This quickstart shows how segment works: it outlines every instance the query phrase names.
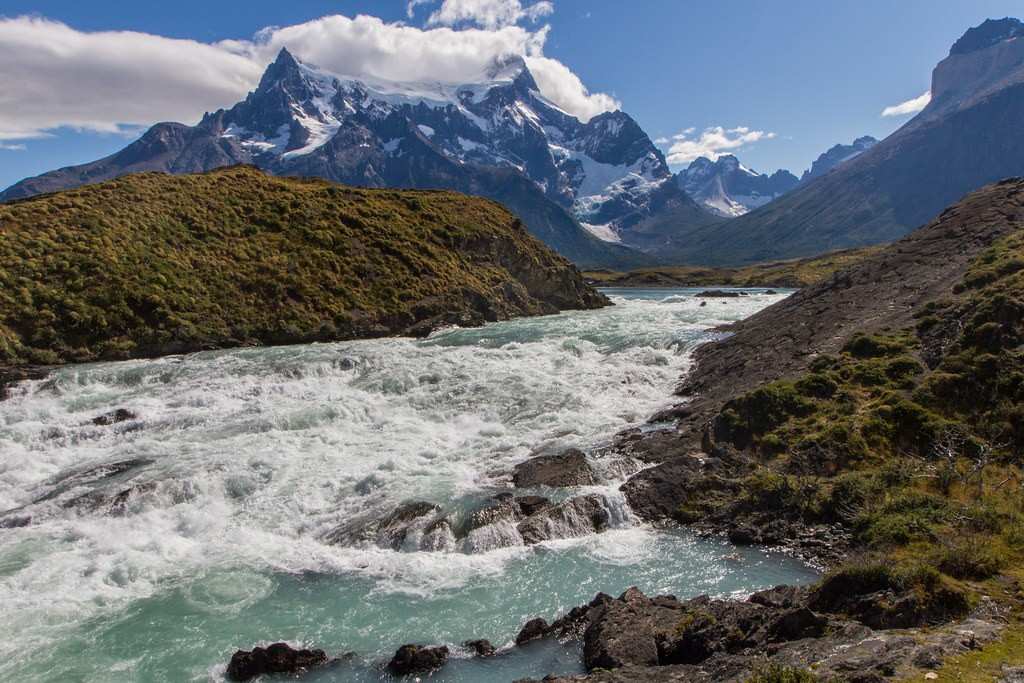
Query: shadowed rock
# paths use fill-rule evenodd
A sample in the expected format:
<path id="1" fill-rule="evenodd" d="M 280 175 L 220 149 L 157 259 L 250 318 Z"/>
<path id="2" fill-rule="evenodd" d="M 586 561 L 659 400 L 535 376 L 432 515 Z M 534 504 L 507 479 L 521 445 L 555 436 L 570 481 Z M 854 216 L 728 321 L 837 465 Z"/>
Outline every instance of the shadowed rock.
<path id="1" fill-rule="evenodd" d="M 432 526 L 440 512 L 440 507 L 436 504 L 420 501 L 402 503 L 390 513 L 379 519 L 357 519 L 342 524 L 329 532 L 324 538 L 327 543 L 343 545 L 352 545 L 360 542 L 371 541 L 382 547 L 398 550 L 404 546 L 414 532 L 425 532 Z"/>
<path id="2" fill-rule="evenodd" d="M 388 665 L 388 669 L 393 673 L 402 676 L 417 673 L 422 673 L 436 670 L 443 666 L 447 660 L 449 652 L 447 646 L 429 647 L 412 644 L 408 644 L 400 647 Z"/>
<path id="3" fill-rule="evenodd" d="M 587 461 L 584 453 L 576 449 L 569 449 L 559 454 L 537 456 L 515 466 L 513 473 L 513 482 L 517 488 L 528 488 L 538 486 L 560 487 L 590 485 L 596 484 L 596 476 Z"/>
<path id="4" fill-rule="evenodd" d="M 477 656 L 486 657 L 494 655 L 496 651 L 496 649 L 489 640 L 483 639 L 464 641 L 464 646 L 472 650 Z"/>
<path id="5" fill-rule="evenodd" d="M 137 419 L 137 414 L 124 408 L 117 409 L 103 414 L 96 417 L 91 420 L 92 424 L 98 426 L 109 426 L 116 423 Z"/>
<path id="6" fill-rule="evenodd" d="M 280 674 L 295 675 L 327 663 L 329 659 L 323 650 L 295 649 L 285 643 L 274 643 L 266 648 L 256 647 L 251 651 L 238 650 L 231 658 L 226 674 L 228 679 L 234 681 L 248 681 L 267 674 Z"/>
<path id="7" fill-rule="evenodd" d="M 515 638 L 515 642 L 517 646 L 522 645 L 528 642 L 544 637 L 549 629 L 548 623 L 542 618 L 536 618 L 527 622 L 522 628 Z"/>

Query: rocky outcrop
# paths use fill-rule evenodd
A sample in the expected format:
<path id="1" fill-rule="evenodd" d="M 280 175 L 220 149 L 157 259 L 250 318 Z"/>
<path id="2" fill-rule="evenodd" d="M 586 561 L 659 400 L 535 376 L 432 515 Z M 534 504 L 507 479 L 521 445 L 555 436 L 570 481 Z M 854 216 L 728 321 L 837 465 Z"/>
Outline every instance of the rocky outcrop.
<path id="1" fill-rule="evenodd" d="M 449 654 L 449 649 L 445 646 L 430 647 L 412 644 L 408 644 L 400 647 L 388 664 L 388 669 L 393 673 L 399 676 L 403 676 L 434 671 L 442 667 L 447 661 Z"/>
<path id="2" fill-rule="evenodd" d="M 352 545 L 363 542 L 370 542 L 382 547 L 398 550 L 412 543 L 418 549 L 420 540 L 429 526 L 438 519 L 441 508 L 436 504 L 420 501 L 411 501 L 402 504 L 386 515 L 380 518 L 361 519 L 347 522 L 328 532 L 324 540 L 328 543 L 342 545 Z"/>
<path id="3" fill-rule="evenodd" d="M 527 545 L 554 539 L 578 537 L 601 532 L 608 528 L 610 521 L 610 514 L 603 498 L 598 495 L 588 495 L 571 498 L 535 513 L 520 523 L 516 528 Z"/>
<path id="4" fill-rule="evenodd" d="M 266 675 L 285 675 L 294 676 L 323 665 L 330 661 L 323 650 L 294 649 L 286 643 L 275 643 L 266 647 L 256 647 L 251 651 L 237 650 L 229 662 L 226 673 L 227 678 L 232 681 L 248 681 Z"/>
<path id="5" fill-rule="evenodd" d="M 587 461 L 586 455 L 578 449 L 569 449 L 559 454 L 536 456 L 515 466 L 513 473 L 513 484 L 519 488 L 528 488 L 540 486 L 561 487 L 592 485 L 597 483 L 596 476 Z"/>
<path id="6" fill-rule="evenodd" d="M 546 628 L 546 637 L 581 637 L 587 676 L 549 677 L 544 681 L 580 681 L 634 683 L 645 681 L 744 681 L 767 664 L 813 671 L 822 679 L 851 680 L 854 673 L 863 681 L 876 680 L 917 667 L 935 667 L 942 657 L 974 648 L 998 635 L 1001 625 L 990 619 L 971 618 L 938 628 L 899 630 L 875 630 L 838 612 L 821 612 L 810 608 L 814 594 L 806 588 L 780 587 L 752 595 L 747 601 L 716 600 L 704 596 L 682 601 L 672 596 L 649 597 L 633 587 L 615 599 L 599 594 L 590 604 L 578 607 Z"/>

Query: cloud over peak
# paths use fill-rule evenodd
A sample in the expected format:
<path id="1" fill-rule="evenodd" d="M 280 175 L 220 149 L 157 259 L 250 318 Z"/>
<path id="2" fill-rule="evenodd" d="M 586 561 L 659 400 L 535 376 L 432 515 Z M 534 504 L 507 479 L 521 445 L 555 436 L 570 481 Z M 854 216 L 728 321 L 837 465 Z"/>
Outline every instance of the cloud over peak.
<path id="1" fill-rule="evenodd" d="M 664 138 L 659 139 L 660 144 L 671 143 L 667 150 L 666 157 L 669 164 L 676 165 L 685 165 L 702 156 L 714 161 L 724 154 L 733 152 L 743 147 L 761 140 L 776 138 L 776 133 L 752 129 L 744 126 L 727 129 L 722 126 L 713 126 L 705 129 L 695 138 L 696 128 L 688 128 L 673 136 L 671 141 Z"/>
<path id="2" fill-rule="evenodd" d="M 400 81 L 438 81 L 461 83 L 480 80 L 495 60 L 515 55 L 524 56 L 543 95 L 569 113 L 586 120 L 602 112 L 618 108 L 619 103 L 609 95 L 590 92 L 568 66 L 543 54 L 549 27 L 530 30 L 514 22 L 543 16 L 551 11 L 550 2 L 538 2 L 524 8 L 518 0 L 446 0 L 434 14 L 447 11 L 461 23 L 472 23 L 485 28 L 436 25 L 424 29 L 367 15 L 333 15 L 300 24 L 263 29 L 251 39 L 206 43 L 127 31 L 86 32 L 40 17 L 0 18 L 0 140 L 29 140 L 61 126 L 109 133 L 166 120 L 194 123 L 203 113 L 234 104 L 256 85 L 264 69 L 285 45 L 298 58 L 342 76 Z"/>
<path id="3" fill-rule="evenodd" d="M 554 12 L 553 3 L 548 0 L 542 0 L 526 7 L 518 0 L 443 0 L 441 7 L 432 13 L 428 19 L 428 25 L 439 25 L 452 26 L 460 24 L 473 24 L 491 30 L 517 24 L 524 20 L 535 21 Z M 411 0 L 412 3 L 421 3 L 425 0 Z"/>

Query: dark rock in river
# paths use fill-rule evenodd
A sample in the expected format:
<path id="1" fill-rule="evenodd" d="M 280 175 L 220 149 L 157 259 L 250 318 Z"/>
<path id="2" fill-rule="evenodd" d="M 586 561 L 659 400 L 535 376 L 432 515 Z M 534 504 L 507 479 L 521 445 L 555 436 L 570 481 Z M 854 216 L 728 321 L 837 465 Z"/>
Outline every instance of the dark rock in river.
<path id="1" fill-rule="evenodd" d="M 541 496 L 523 496 L 515 498 L 515 502 L 519 507 L 523 515 L 530 516 L 546 508 L 551 504 L 549 499 Z"/>
<path id="2" fill-rule="evenodd" d="M 539 639 L 545 636 L 549 628 L 548 623 L 542 618 L 536 618 L 527 622 L 516 636 L 515 641 L 516 645 L 522 645 L 533 640 Z"/>
<path id="3" fill-rule="evenodd" d="M 522 521 L 517 528 L 526 544 L 535 544 L 546 540 L 577 537 L 603 531 L 609 526 L 610 516 L 602 497 L 594 494 L 569 499 L 542 510 Z"/>
<path id="4" fill-rule="evenodd" d="M 735 291 L 717 290 L 705 290 L 694 295 L 696 298 L 737 298 L 745 295 L 743 293 Z"/>
<path id="5" fill-rule="evenodd" d="M 658 641 L 664 634 L 671 633 L 683 616 L 683 609 L 678 601 L 670 597 L 658 598 L 656 602 L 649 599 L 636 588 L 630 588 L 617 599 L 595 608 L 596 612 L 587 617 L 590 623 L 584 634 L 584 664 L 589 671 L 598 668 L 617 668 L 629 664 L 655 666 L 659 664 Z"/>
<path id="6" fill-rule="evenodd" d="M 92 424 L 99 426 L 108 426 L 117 423 L 137 419 L 137 414 L 124 408 L 119 408 L 96 417 L 91 420 Z"/>
<path id="7" fill-rule="evenodd" d="M 569 449 L 559 454 L 537 456 L 517 465 L 513 471 L 513 482 L 517 488 L 528 488 L 538 486 L 560 487 L 589 485 L 596 484 L 596 476 L 587 461 L 585 454 L 577 449 Z"/>
<path id="8" fill-rule="evenodd" d="M 228 679 L 234 681 L 248 681 L 267 674 L 298 674 L 327 663 L 328 658 L 323 650 L 297 650 L 285 643 L 274 643 L 266 648 L 256 647 L 251 651 L 238 650 L 231 658 L 226 674 Z"/>
<path id="9" fill-rule="evenodd" d="M 489 640 L 483 639 L 464 641 L 464 646 L 472 650 L 477 656 L 486 657 L 494 655 L 496 651 L 496 649 Z"/>
<path id="10" fill-rule="evenodd" d="M 402 548 L 414 531 L 426 531 L 440 514 L 440 507 L 435 504 L 421 501 L 414 501 L 401 504 L 385 517 L 378 519 L 359 519 L 347 522 L 330 531 L 325 537 L 326 543 L 350 545 L 360 542 L 371 541 L 380 546 L 397 550 Z"/>
<path id="11" fill-rule="evenodd" d="M 446 663 L 449 652 L 447 646 L 429 647 L 412 644 L 408 644 L 400 647 L 388 665 L 388 669 L 396 675 L 403 676 L 415 673 L 424 673 L 438 669 Z"/>

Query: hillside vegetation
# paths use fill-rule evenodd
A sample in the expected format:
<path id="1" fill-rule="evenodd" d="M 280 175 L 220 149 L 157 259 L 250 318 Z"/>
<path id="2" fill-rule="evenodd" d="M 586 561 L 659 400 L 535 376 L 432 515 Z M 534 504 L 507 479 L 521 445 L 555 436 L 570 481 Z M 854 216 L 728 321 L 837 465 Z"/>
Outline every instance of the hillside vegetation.
<path id="1" fill-rule="evenodd" d="M 424 334 L 443 324 L 478 324 L 490 320 L 606 305 L 606 299 L 586 285 L 575 268 L 527 233 L 518 219 L 496 203 L 451 192 L 354 189 L 322 181 L 271 177 L 251 167 L 233 167 L 199 175 L 135 174 L 99 184 L 0 205 L 0 366 L 122 359 L 229 346 L 323 341 L 393 334 Z"/>
<path id="2" fill-rule="evenodd" d="M 975 192 L 914 234 L 735 326 L 731 338 L 699 350 L 696 369 L 681 390 L 694 400 L 677 410 L 679 429 L 670 437 L 651 437 L 633 447 L 637 455 L 666 462 L 631 479 L 626 491 L 635 508 L 652 499 L 645 513 L 726 530 L 736 541 L 790 545 L 827 559 L 834 568 L 810 593 L 811 609 L 843 614 L 877 630 L 927 626 L 963 619 L 982 604 L 1001 615 L 1006 631 L 980 655 L 950 662 L 953 668 L 971 662 L 991 674 L 1001 661 L 1024 665 L 1024 655 L 1006 656 L 1024 635 L 1024 601 L 1018 587 L 1024 564 L 1024 212 L 1024 180 L 1010 179 Z M 712 463 L 701 470 L 689 466 L 694 449 L 706 453 Z M 956 680 L 989 680 L 972 673 Z"/>
<path id="3" fill-rule="evenodd" d="M 880 251 L 883 247 L 866 247 L 864 248 L 838 251 L 811 258 L 772 262 L 734 268 L 724 267 L 677 266 L 643 268 L 622 272 L 603 270 L 585 271 L 584 275 L 589 282 L 608 287 L 695 287 L 717 285 L 741 287 L 764 287 L 799 288 L 822 282 L 836 272 L 852 265 L 867 257 Z"/>

